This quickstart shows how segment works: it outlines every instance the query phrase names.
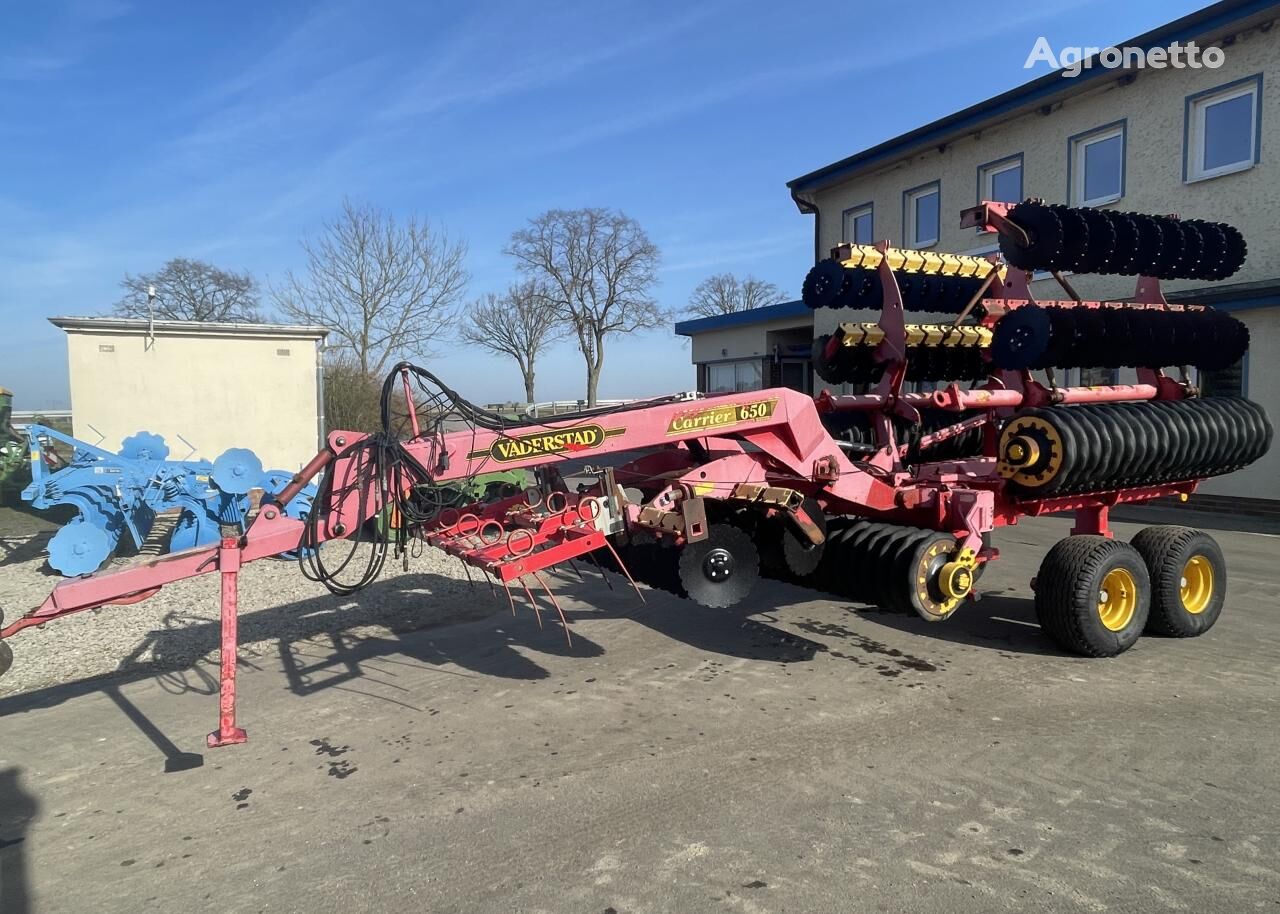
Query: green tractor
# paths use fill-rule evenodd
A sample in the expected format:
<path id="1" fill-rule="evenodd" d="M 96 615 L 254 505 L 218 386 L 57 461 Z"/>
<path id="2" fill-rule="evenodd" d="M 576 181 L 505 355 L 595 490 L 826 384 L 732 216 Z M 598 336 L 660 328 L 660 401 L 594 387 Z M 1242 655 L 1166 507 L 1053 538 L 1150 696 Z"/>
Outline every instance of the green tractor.
<path id="1" fill-rule="evenodd" d="M 28 447 L 25 437 L 16 431 L 11 424 L 13 393 L 7 389 L 0 387 L 0 506 L 7 506 L 19 503 L 18 495 L 30 481 L 30 468 L 28 460 Z"/>
<path id="2" fill-rule="evenodd" d="M 440 509 L 493 501 L 517 495 L 532 483 L 531 474 L 524 470 L 510 470 L 484 474 L 438 486 L 418 486 L 419 501 L 425 505 L 431 505 Z M 389 506 L 371 521 L 382 534 L 390 527 L 399 527 L 398 518 L 393 507 Z"/>

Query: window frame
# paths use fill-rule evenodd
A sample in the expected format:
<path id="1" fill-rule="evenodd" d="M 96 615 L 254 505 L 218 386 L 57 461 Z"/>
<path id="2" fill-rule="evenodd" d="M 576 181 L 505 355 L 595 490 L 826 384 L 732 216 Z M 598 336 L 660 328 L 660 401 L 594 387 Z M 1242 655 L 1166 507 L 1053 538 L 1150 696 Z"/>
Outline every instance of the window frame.
<path id="1" fill-rule="evenodd" d="M 712 394 L 738 393 L 764 389 L 767 381 L 764 369 L 764 361 L 762 356 L 748 356 L 746 357 L 724 358 L 702 363 L 706 366 L 706 389 L 705 393 Z M 714 391 L 711 378 L 712 371 L 717 368 L 732 368 L 734 373 L 734 388 L 726 391 Z M 746 388 L 739 390 L 737 386 L 738 370 L 745 365 L 753 366 L 753 372 L 758 378 L 758 386 L 753 388 Z"/>
<path id="2" fill-rule="evenodd" d="M 1067 197 L 1070 206 L 1081 207 L 1104 206 L 1118 201 L 1124 198 L 1126 190 L 1127 152 L 1127 119 L 1121 119 L 1068 137 L 1067 186 Z M 1120 140 L 1119 194 L 1091 199 L 1084 199 L 1085 178 L 1085 151 L 1089 145 L 1111 139 L 1117 135 Z"/>
<path id="3" fill-rule="evenodd" d="M 1260 162 L 1262 134 L 1263 73 L 1259 73 L 1186 96 L 1184 105 L 1183 168 L 1183 183 L 1190 184 L 1248 170 Z M 1204 113 L 1211 105 L 1240 97 L 1247 94 L 1253 94 L 1252 155 L 1249 159 L 1211 169 L 1203 169 L 1204 145 Z"/>
<path id="4" fill-rule="evenodd" d="M 936 246 L 940 242 L 941 228 L 941 180 L 937 179 L 903 191 L 903 247 L 920 250 Z M 930 241 L 920 241 L 915 236 L 915 203 L 918 199 L 929 195 L 936 192 L 937 198 L 938 225 L 937 236 Z"/>
<path id="5" fill-rule="evenodd" d="M 994 198 L 991 196 L 992 177 L 1015 166 L 1019 168 L 1019 187 L 1015 203 L 1024 199 L 1025 182 L 1024 152 L 1018 152 L 978 165 L 976 171 L 976 192 L 975 205 Z M 994 234 L 980 225 L 976 230 L 980 234 Z"/>
<path id="6" fill-rule="evenodd" d="M 841 214 L 841 241 L 850 243 L 875 244 L 874 233 L 874 201 L 868 202 L 844 209 Z M 863 214 L 867 215 L 871 220 L 871 240 L 864 242 L 858 242 L 854 237 L 845 237 L 845 226 L 851 215 L 854 222 Z"/>

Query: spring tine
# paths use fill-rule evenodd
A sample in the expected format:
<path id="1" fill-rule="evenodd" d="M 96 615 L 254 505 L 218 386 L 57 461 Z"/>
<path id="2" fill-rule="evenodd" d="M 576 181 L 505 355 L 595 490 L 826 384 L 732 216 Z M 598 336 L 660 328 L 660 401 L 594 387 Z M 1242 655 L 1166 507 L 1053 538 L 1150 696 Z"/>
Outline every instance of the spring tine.
<path id="1" fill-rule="evenodd" d="M 540 613 L 540 609 L 526 583 L 522 575 L 518 580 L 525 591 L 533 608 L 538 625 L 541 630 L 543 626 Z"/>
<path id="2" fill-rule="evenodd" d="M 514 601 L 511 594 L 508 582 L 502 581 L 503 587 L 510 605 L 513 617 L 516 615 L 516 610 L 514 605 Z"/>
<path id="3" fill-rule="evenodd" d="M 577 565 L 572 559 L 568 559 L 568 563 L 577 576 L 580 582 L 585 583 L 585 579 Z"/>
<path id="4" fill-rule="evenodd" d="M 556 597 L 547 584 L 536 571 L 533 575 L 543 587 L 557 612 L 562 622 L 569 646 L 572 647 L 572 639 L 567 620 L 563 611 Z"/>
<path id="5" fill-rule="evenodd" d="M 631 584 L 642 604 L 646 603 L 644 596 L 618 553 L 611 543 L 606 538 L 605 543 L 612 553 L 620 568 Z"/>
<path id="6" fill-rule="evenodd" d="M 487 568 L 481 568 L 482 572 L 484 575 L 485 580 L 489 587 L 491 595 L 496 595 L 496 592 L 492 578 Z"/>
<path id="7" fill-rule="evenodd" d="M 471 577 L 467 563 L 460 556 L 459 559 L 464 569 L 464 572 L 468 581 L 469 587 L 474 590 L 474 582 Z"/>
<path id="8" fill-rule="evenodd" d="M 609 580 L 605 571 L 598 561 L 592 554 L 588 553 L 587 558 L 594 564 L 601 575 L 604 582 L 612 592 L 613 588 L 611 581 Z"/>

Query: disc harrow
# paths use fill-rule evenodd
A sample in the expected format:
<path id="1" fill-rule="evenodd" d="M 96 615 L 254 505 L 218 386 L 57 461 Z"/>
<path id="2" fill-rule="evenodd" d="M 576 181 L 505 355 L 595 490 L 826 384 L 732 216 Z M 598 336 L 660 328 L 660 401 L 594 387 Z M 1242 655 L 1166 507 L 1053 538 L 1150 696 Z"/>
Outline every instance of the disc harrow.
<path id="1" fill-rule="evenodd" d="M 1224 280 L 1239 270 L 1247 256 L 1247 245 L 1238 229 L 1225 223 L 1137 213 L 1067 207 L 1031 199 L 1011 207 L 998 225 L 1000 251 L 1011 266 L 1026 270 L 1069 271 L 1088 273 L 1152 276 L 1161 279 Z"/>
<path id="2" fill-rule="evenodd" d="M 993 363 L 1000 369 L 1028 369 L 1098 367 L 1116 368 L 1120 367 L 1161 368 L 1167 366 L 1193 366 L 1206 370 L 1220 370 L 1240 360 L 1249 347 L 1249 328 L 1230 314 L 1208 308 L 1174 310 L 1106 301 L 1095 307 L 1026 304 L 1009 312 L 995 323 L 990 350 Z"/>
<path id="3" fill-rule="evenodd" d="M 785 387 L 696 397 L 675 395 L 540 419 L 512 419 L 470 403 L 425 368 L 402 362 L 387 376 L 382 393 L 383 429 L 372 434 L 336 430 L 299 474 L 263 473 L 250 454 L 232 451 L 201 472 L 219 496 L 178 526 L 193 548 L 60 583 L 42 603 L 0 629 L 0 669 L 8 663 L 8 639 L 26 629 L 87 609 L 138 602 L 174 581 L 214 573 L 222 576 L 221 713 L 209 746 L 245 741 L 235 716 L 237 581 L 243 563 L 284 554 L 296 557 L 307 575 L 344 598 L 375 581 L 389 556 L 404 559 L 422 544 L 442 551 L 512 608 L 527 601 L 540 626 L 544 609 L 554 609 L 571 644 L 569 620 L 544 572 L 591 561 L 612 589 L 611 572 L 715 609 L 745 600 L 761 572 L 862 602 L 942 622 L 976 596 L 985 565 L 998 557 L 991 534 L 1028 516 L 1074 511 L 1073 534 L 1048 552 L 1033 585 L 1040 628 L 1066 652 L 1109 657 L 1129 648 L 1146 629 L 1194 636 L 1211 628 L 1221 612 L 1227 571 L 1215 544 L 1204 533 L 1156 528 L 1130 545 L 1111 539 L 1108 514 L 1113 505 L 1192 495 L 1202 479 L 1242 469 L 1268 451 L 1274 432 L 1262 408 L 1240 397 L 1202 398 L 1189 377 L 1170 378 L 1161 365 L 1224 368 L 1240 358 L 1250 341 L 1243 323 L 1200 305 L 1169 305 L 1160 293 L 1158 275 L 1228 275 L 1245 256 L 1239 234 L 1222 224 L 1032 204 L 984 204 L 962 214 L 961 226 L 998 228 L 1013 267 L 985 258 L 842 243 L 804 281 L 808 304 L 876 308 L 875 322 L 846 322 L 814 342 L 813 367 L 825 382 L 866 385 L 863 393 L 807 395 Z M 1027 270 L 1046 268 L 1140 273 L 1133 303 L 1082 302 L 1058 275 L 1069 300 L 1035 303 Z M 109 549 L 132 520 L 111 488 L 86 476 L 73 494 L 86 551 Z M 1061 388 L 1050 371 L 1040 381 L 1033 368 L 1134 366 L 1137 383 Z M 166 464 L 163 442 L 135 435 L 124 459 Z M 147 473 L 146 485 L 177 501 L 189 476 Z M 907 324 L 904 313 L 914 308 L 957 313 L 955 322 Z M 255 513 L 246 503 L 255 478 L 267 492 Z M 201 545 L 212 529 L 236 533 Z M 141 499 L 137 511 L 154 513 L 157 504 Z"/>
<path id="4" fill-rule="evenodd" d="M 824 260 L 811 269 L 802 286 L 802 299 L 811 308 L 847 308 L 879 310 L 883 303 L 883 286 L 878 269 L 860 266 L 848 267 L 835 260 Z M 894 271 L 894 276 L 902 297 L 903 307 L 908 310 L 958 314 L 983 287 L 986 277 L 934 274 L 919 272 Z"/>

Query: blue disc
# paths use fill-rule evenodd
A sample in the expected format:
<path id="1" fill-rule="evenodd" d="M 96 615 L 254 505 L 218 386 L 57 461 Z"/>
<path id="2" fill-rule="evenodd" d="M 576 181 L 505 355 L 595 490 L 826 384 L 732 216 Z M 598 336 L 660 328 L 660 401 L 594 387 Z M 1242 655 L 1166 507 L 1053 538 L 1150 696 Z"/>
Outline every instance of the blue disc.
<path id="1" fill-rule="evenodd" d="M 167 459 L 170 451 L 163 437 L 157 434 L 145 431 L 140 431 L 123 440 L 119 455 L 131 460 L 160 461 Z"/>
<path id="2" fill-rule="evenodd" d="M 51 567 L 65 576 L 71 577 L 89 574 L 97 570 L 109 556 L 114 544 L 106 532 L 93 524 L 78 520 L 61 527 L 48 544 L 48 562 Z"/>
<path id="3" fill-rule="evenodd" d="M 244 494 L 262 484 L 263 472 L 262 463 L 252 451 L 244 448 L 230 448 L 214 461 L 211 477 L 214 483 L 224 492 L 234 494 Z"/>

